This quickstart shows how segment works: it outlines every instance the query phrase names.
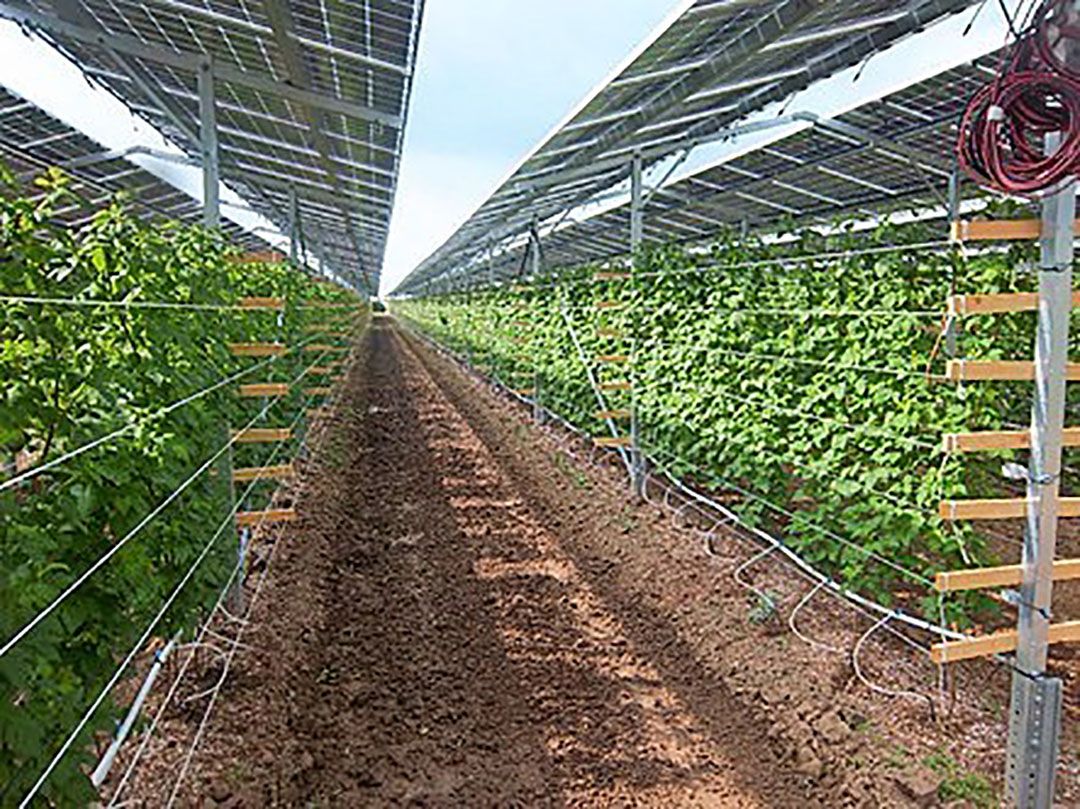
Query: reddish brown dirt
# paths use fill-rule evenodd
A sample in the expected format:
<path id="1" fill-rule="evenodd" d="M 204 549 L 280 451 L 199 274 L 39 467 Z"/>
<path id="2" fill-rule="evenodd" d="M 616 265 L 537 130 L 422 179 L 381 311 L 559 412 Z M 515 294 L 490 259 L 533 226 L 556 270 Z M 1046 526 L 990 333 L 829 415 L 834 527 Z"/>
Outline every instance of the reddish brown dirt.
<path id="1" fill-rule="evenodd" d="M 833 655 L 797 641 L 774 615 L 757 622 L 753 600 L 731 575 L 755 550 L 732 534 L 719 534 L 710 556 L 695 532 L 674 526 L 666 513 L 648 505 L 629 506 L 618 474 L 605 467 L 573 466 L 558 444 L 559 433 L 533 429 L 524 414 L 382 317 L 367 334 L 335 419 L 305 477 L 298 505 L 304 519 L 284 533 L 248 634 L 181 792 L 183 806 L 435 806 L 908 806 L 929 777 L 922 760 L 933 753 L 993 776 L 1001 756 L 1001 723 L 978 696 L 987 671 L 961 676 L 949 715 L 931 722 L 925 699 L 872 695 L 851 673 L 850 646 L 872 623 L 819 594 L 799 618 L 800 631 L 841 651 Z M 196 701 L 172 712 L 130 794 L 136 805 L 161 806 L 204 707 Z M 934 672 L 921 657 L 886 637 L 875 636 L 867 645 L 861 665 L 875 683 L 933 693 Z M 746 578 L 778 599 L 784 620 L 809 587 L 769 562 L 746 571 Z M 196 694 L 220 673 L 210 662 L 186 691 Z"/>

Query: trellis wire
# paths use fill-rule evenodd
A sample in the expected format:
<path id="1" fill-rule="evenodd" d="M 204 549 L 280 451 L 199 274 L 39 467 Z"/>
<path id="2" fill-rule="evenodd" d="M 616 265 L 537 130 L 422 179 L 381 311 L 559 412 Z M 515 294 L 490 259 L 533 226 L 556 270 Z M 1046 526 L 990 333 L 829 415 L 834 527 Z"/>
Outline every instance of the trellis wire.
<path id="1" fill-rule="evenodd" d="M 222 379 L 210 386 L 185 397 L 152 413 L 129 422 L 124 426 L 46 462 L 35 466 L 22 473 L 0 483 L 0 492 L 7 490 L 98 447 L 151 422 L 167 415 L 257 371 L 277 361 L 281 357 L 269 357 L 241 371 Z M 322 337 L 314 335 L 286 353 L 292 353 Z"/>
<path id="2" fill-rule="evenodd" d="M 236 443 L 238 435 L 234 434 L 209 458 L 119 540 L 114 543 L 102 556 L 70 584 L 43 609 L 0 647 L 0 658 L 6 655 L 9 651 L 46 618 L 62 603 L 136 536 L 145 527 L 169 506 Z M 282 396 L 276 396 L 265 405 L 245 426 L 241 432 L 254 426 L 268 412 L 280 402 Z M 319 360 L 307 367 L 293 383 L 303 378 Z"/>
<path id="3" fill-rule="evenodd" d="M 90 706 L 85 712 L 33 786 L 20 803 L 20 808 L 28 806 L 74 743 L 79 735 L 120 679 L 166 613 L 230 525 L 244 500 L 258 484 L 259 480 L 252 480 L 241 497 L 237 499 L 210 539 L 185 574 L 171 592 Z M 271 465 L 282 449 L 280 443 L 274 448 L 269 461 Z M 293 427 L 303 415 L 303 407 L 294 422 Z"/>
<path id="4" fill-rule="evenodd" d="M 242 642 L 244 632 L 248 626 L 247 617 L 252 614 L 272 565 L 279 543 L 274 543 L 247 607 L 244 620 L 238 628 L 236 636 L 224 660 L 222 675 L 210 695 L 210 699 L 181 767 L 181 771 L 175 782 L 166 806 L 170 808 L 174 805 L 201 739 L 220 694 L 220 690 L 226 681 L 233 660 Z M 335 403 L 341 392 L 340 387 L 335 394 Z"/>

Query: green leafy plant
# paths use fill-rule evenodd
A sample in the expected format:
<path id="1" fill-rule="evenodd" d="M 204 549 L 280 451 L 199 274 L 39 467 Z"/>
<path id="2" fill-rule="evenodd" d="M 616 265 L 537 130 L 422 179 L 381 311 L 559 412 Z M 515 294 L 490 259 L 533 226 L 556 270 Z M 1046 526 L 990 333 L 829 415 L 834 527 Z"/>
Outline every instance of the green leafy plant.
<path id="1" fill-rule="evenodd" d="M 944 312 L 949 294 L 1030 290 L 1035 280 L 1020 270 L 1028 254 L 1018 250 L 966 255 L 955 249 L 893 249 L 941 237 L 921 227 L 882 226 L 873 232 L 791 232 L 788 242 L 768 244 L 721 234 L 708 253 L 669 246 L 638 255 L 635 278 L 594 280 L 598 272 L 626 271 L 620 266 L 578 267 L 485 290 L 430 295 L 393 302 L 397 314 L 511 385 L 540 373 L 543 404 L 594 435 L 605 434 L 586 367 L 602 382 L 633 381 L 633 391 L 607 391 L 608 408 L 635 408 L 645 452 L 663 469 L 725 496 L 745 522 L 771 530 L 840 581 L 881 601 L 961 623 L 991 607 L 980 595 L 954 596 L 942 605 L 927 585 L 934 572 L 996 561 L 988 538 L 967 525 L 946 523 L 937 516 L 941 500 L 1003 495 L 999 467 L 1013 452 L 968 457 L 943 454 L 942 433 L 1011 428 L 1029 419 L 1030 388 L 1012 383 L 950 383 L 945 380 Z M 968 318 L 956 323 L 958 355 L 975 359 L 1022 358 L 1032 355 L 1035 317 L 1021 314 Z M 630 366 L 598 361 L 609 355 L 633 355 Z"/>
<path id="2" fill-rule="evenodd" d="M 74 229 L 56 221 L 56 210 L 85 203 L 72 194 L 62 173 L 50 172 L 38 179 L 38 196 L 32 197 L 6 180 L 0 186 L 0 348 L 0 443 L 1 481 L 132 423 L 137 427 L 42 474 L 0 492 L 0 642 L 6 641 L 132 530 L 225 444 L 230 430 L 251 421 L 261 405 L 237 397 L 236 385 L 225 386 L 161 418 L 153 415 L 164 406 L 212 386 L 254 362 L 231 356 L 229 342 L 277 341 L 298 346 L 329 310 L 309 307 L 310 301 L 357 305 L 356 297 L 278 263 L 237 263 L 238 252 L 214 232 L 170 222 L 148 224 L 132 216 L 120 199 L 94 212 L 86 225 Z M 0 805 L 19 800 L 44 768 L 183 574 L 190 568 L 231 507 L 227 454 L 114 554 L 113 558 L 0 660 Z M 235 563 L 236 544 L 227 530 L 156 630 L 161 638 L 190 627 L 206 612 Z M 81 768 L 91 759 L 93 734 L 110 727 L 122 708 L 107 700 L 47 783 L 44 794 L 63 806 L 86 802 L 94 795 Z M 157 301 L 214 306 L 233 303 L 243 296 L 281 297 L 288 302 L 284 312 L 269 310 L 102 307 L 92 301 Z M 285 381 L 295 377 L 312 356 L 292 353 L 244 381 Z M 268 416 L 267 426 L 286 426 L 305 404 L 300 390 L 283 399 Z M 237 466 L 258 465 L 268 451 L 264 445 L 236 446 L 233 461 Z M 260 482 L 251 504 L 265 503 L 273 488 Z"/>

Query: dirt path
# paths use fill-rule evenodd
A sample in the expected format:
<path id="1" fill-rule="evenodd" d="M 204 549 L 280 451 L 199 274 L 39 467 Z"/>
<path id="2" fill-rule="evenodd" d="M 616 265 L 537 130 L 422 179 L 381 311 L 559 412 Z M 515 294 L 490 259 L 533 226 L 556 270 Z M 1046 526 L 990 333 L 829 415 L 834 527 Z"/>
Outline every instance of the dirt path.
<path id="1" fill-rule="evenodd" d="M 402 337 L 388 319 L 378 319 L 368 335 L 342 401 L 342 416 L 322 448 L 299 504 L 304 520 L 284 537 L 253 623 L 182 791 L 189 805 L 432 806 L 592 805 L 782 807 L 815 805 L 807 780 L 779 760 L 767 738 L 768 725 L 716 682 L 696 691 L 683 675 L 668 681 L 671 658 L 685 653 L 671 634 L 643 636 L 596 585 L 589 559 L 583 567 L 568 540 L 581 526 L 548 513 L 500 458 L 505 438 L 462 408 L 463 380 L 450 380 L 427 351 Z M 163 786 L 189 736 L 195 710 L 166 726 L 166 741 L 136 783 L 135 795 L 147 805 L 160 805 Z M 616 539 L 625 532 L 615 519 L 606 529 Z"/>

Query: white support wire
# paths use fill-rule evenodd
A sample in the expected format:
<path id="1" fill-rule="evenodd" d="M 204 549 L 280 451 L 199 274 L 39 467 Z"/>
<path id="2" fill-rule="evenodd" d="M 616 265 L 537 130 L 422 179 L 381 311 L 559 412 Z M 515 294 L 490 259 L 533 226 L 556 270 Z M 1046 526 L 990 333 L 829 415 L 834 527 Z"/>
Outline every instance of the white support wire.
<path id="1" fill-rule="evenodd" d="M 662 349 L 684 349 L 694 353 L 711 353 L 757 360 L 764 360 L 776 363 L 785 363 L 818 368 L 833 371 L 850 371 L 891 376 L 902 378 L 916 378 L 925 382 L 927 378 L 926 370 L 911 370 L 853 364 L 845 364 L 822 360 L 818 360 L 765 353 L 743 351 L 714 346 L 659 340 L 653 340 L 646 343 L 644 347 L 658 346 Z"/>
<path id="2" fill-rule="evenodd" d="M 221 677 L 212 690 L 208 704 L 184 759 L 166 805 L 166 809 L 170 809 L 174 806 L 185 779 L 221 692 L 221 688 L 226 681 L 238 648 L 243 645 L 243 635 L 251 623 L 248 617 L 252 615 L 271 568 L 279 543 L 274 543 L 246 609 L 244 621 L 238 628 L 236 636 L 232 643 L 224 662 Z M 343 389 L 339 388 L 335 393 L 335 404 Z"/>
<path id="3" fill-rule="evenodd" d="M 221 537 L 232 523 L 244 500 L 258 484 L 259 480 L 253 480 L 234 504 L 217 529 L 188 570 L 171 592 L 143 632 L 116 669 L 114 673 L 76 725 L 30 791 L 22 800 L 20 807 L 27 806 L 74 743 L 82 731 L 123 675 L 169 609 L 176 600 Z M 268 461 L 272 464 L 280 452 L 282 445 L 277 444 Z M 253 423 L 278 402 L 276 398 L 250 423 Z M 303 414 L 303 408 L 300 408 L 300 414 L 293 422 L 290 429 L 298 423 Z M 235 571 L 229 578 L 229 585 L 235 576 Z"/>
<path id="4" fill-rule="evenodd" d="M 33 467 L 0 483 L 0 492 L 5 491 L 102 445 L 110 442 L 157 419 L 161 418 L 249 375 L 260 369 L 280 360 L 280 356 L 270 357 L 234 374 L 222 379 L 210 386 L 174 402 L 152 413 L 130 421 L 122 427 L 82 445 L 51 460 Z M 297 346 L 293 352 L 321 338 L 315 335 Z"/>
<path id="5" fill-rule="evenodd" d="M 204 304 L 174 301 L 155 301 L 134 299 L 128 300 L 84 299 L 65 297 L 44 297 L 10 294 L 0 294 L 0 304 L 53 305 L 83 308 L 171 310 L 194 311 L 218 311 L 222 312 L 239 311 L 256 313 L 267 310 L 257 307 L 249 307 L 238 304 Z"/>
<path id="6" fill-rule="evenodd" d="M 195 657 L 197 648 L 209 648 L 223 660 L 223 667 L 228 659 L 229 652 L 203 641 L 209 635 L 215 635 L 230 644 L 230 652 L 242 641 L 238 639 L 229 639 L 219 635 L 210 628 L 215 616 L 222 615 L 231 621 L 240 625 L 240 632 L 250 623 L 248 619 L 232 615 L 224 606 L 225 599 L 242 568 L 238 561 L 225 582 L 214 605 L 209 612 L 194 641 L 183 646 L 190 651 L 143 735 L 140 744 L 128 765 L 108 805 L 112 807 L 121 806 L 118 802 L 131 778 L 166 710 L 171 703 Z M 299 422 L 311 397 L 308 397 L 291 425 L 290 430 Z M 254 480 L 243 496 L 238 499 L 233 514 L 256 482 Z M 253 531 L 258 531 L 265 521 L 261 517 Z M 272 463 L 280 447 L 271 456 Z M 251 614 L 251 603 L 246 613 Z"/>
<path id="7" fill-rule="evenodd" d="M 23 798 L 19 805 L 20 809 L 29 806 L 47 780 L 116 685 L 162 619 L 168 610 L 173 604 L 231 523 L 240 506 L 239 499 L 182 578 L 175 586 L 137 640 L 133 645 L 89 707 L 84 713 L 29 791 Z M 248 491 L 255 485 L 253 481 Z"/>
<path id="8" fill-rule="evenodd" d="M 232 435 L 209 459 L 204 462 L 175 489 L 146 515 L 119 540 L 114 543 L 103 555 L 72 582 L 43 609 L 5 642 L 0 648 L 0 659 L 4 656 L 27 635 L 52 613 L 63 602 L 124 547 L 147 525 L 169 506 L 236 443 L 239 433 Z M 268 412 L 279 403 L 282 397 L 278 396 L 270 400 L 245 426 L 240 433 L 252 427 Z M 306 376 L 312 366 L 307 367 L 291 384 L 295 384 Z"/>

